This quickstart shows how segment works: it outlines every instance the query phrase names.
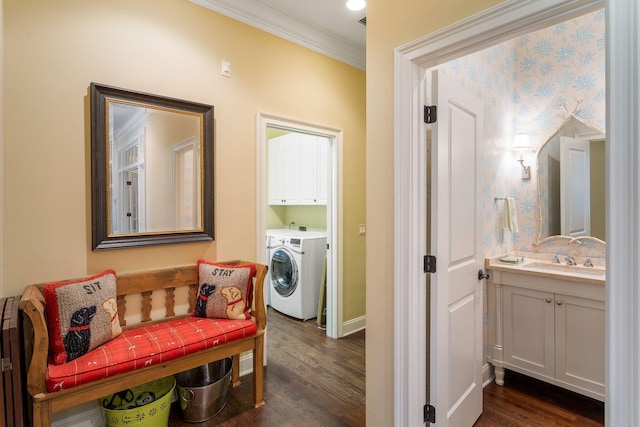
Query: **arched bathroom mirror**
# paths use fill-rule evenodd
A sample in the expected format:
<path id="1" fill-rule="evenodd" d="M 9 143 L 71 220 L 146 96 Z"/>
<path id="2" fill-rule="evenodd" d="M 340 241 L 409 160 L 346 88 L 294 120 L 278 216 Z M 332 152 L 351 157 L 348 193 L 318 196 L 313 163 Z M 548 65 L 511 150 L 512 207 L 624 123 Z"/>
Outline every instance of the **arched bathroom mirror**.
<path id="1" fill-rule="evenodd" d="M 590 236 L 605 241 L 605 134 L 579 117 L 570 114 L 559 128 L 541 147 L 537 154 L 538 188 L 538 244 L 553 236 L 583 237 Z"/>
<path id="2" fill-rule="evenodd" d="M 213 106 L 93 83 L 90 88 L 92 141 L 91 147 L 92 169 L 92 246 L 95 250 L 214 240 L 213 199 Z"/>

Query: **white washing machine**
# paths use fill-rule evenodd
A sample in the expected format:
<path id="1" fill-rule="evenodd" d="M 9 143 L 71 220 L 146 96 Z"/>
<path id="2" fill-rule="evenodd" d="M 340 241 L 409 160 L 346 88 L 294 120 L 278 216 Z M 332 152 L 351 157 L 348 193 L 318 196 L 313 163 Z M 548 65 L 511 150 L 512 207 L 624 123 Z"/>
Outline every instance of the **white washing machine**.
<path id="1" fill-rule="evenodd" d="M 267 234 L 267 249 L 269 268 L 270 306 L 282 313 L 301 320 L 308 320 L 317 316 L 320 283 L 326 250 L 326 232 L 283 230 L 269 230 Z"/>

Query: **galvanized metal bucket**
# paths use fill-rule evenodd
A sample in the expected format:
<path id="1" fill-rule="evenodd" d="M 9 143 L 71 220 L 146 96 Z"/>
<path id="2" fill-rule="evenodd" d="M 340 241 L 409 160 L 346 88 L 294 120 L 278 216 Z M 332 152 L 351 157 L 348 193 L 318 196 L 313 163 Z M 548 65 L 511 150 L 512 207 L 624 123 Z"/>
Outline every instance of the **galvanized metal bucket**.
<path id="1" fill-rule="evenodd" d="M 210 419 L 217 415 L 226 405 L 229 387 L 231 383 L 232 363 L 232 358 L 227 358 L 176 374 L 175 376 L 182 417 L 186 422 L 202 422 Z"/>

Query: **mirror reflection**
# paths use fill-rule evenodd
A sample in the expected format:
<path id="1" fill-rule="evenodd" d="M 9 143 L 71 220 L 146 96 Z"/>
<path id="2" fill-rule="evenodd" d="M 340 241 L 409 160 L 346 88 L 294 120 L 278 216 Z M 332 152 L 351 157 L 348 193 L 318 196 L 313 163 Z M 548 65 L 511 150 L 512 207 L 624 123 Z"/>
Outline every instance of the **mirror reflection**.
<path id="1" fill-rule="evenodd" d="M 93 82 L 90 87 L 91 105 L 92 242 L 93 249 L 97 250 L 179 243 L 212 241 L 214 236 L 214 106 L 104 85 Z"/>
<path id="2" fill-rule="evenodd" d="M 571 115 L 560 127 L 556 133 L 544 143 L 537 155 L 538 178 L 539 240 L 552 236 L 561 235 L 573 237 L 590 236 L 605 241 L 605 135 L 599 130 L 582 120 Z"/>
<path id="3" fill-rule="evenodd" d="M 198 115 L 112 100 L 107 100 L 107 106 L 109 127 L 110 173 L 109 193 L 110 209 L 110 235 L 124 234 L 201 230 L 200 197 L 201 182 L 200 165 L 200 147 L 201 119 Z"/>

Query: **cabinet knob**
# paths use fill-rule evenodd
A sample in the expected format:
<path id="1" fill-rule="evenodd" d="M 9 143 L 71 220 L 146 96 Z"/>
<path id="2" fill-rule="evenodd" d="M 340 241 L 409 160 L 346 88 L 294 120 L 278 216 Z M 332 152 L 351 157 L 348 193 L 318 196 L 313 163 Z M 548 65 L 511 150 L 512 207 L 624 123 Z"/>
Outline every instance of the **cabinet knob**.
<path id="1" fill-rule="evenodd" d="M 559 300 L 555 303 L 559 306 L 563 305 L 563 301 L 561 300 Z"/>
<path id="2" fill-rule="evenodd" d="M 546 298 L 546 300 L 544 300 L 548 303 L 551 303 L 552 301 L 552 299 L 550 298 Z"/>

